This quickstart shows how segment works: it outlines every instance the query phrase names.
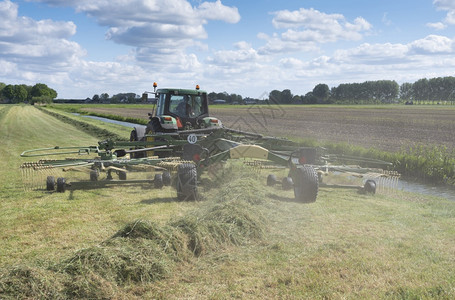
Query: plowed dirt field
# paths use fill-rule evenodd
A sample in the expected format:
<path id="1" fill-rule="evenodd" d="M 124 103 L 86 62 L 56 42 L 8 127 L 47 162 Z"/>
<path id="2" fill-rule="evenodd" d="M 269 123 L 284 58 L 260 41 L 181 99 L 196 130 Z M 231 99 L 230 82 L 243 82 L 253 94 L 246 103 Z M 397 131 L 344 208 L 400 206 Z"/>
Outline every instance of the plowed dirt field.
<path id="1" fill-rule="evenodd" d="M 321 141 L 344 142 L 368 148 L 376 148 L 391 151 L 395 151 L 418 144 L 431 145 L 444 145 L 450 148 L 455 147 L 455 107 L 415 106 L 366 107 L 308 106 L 241 106 L 225 107 L 210 106 L 211 115 L 219 118 L 228 127 L 274 136 L 305 138 L 309 138 Z M 152 112 L 141 108 L 113 108 L 107 107 L 101 107 L 83 108 L 87 111 L 148 119 L 147 113 Z"/>

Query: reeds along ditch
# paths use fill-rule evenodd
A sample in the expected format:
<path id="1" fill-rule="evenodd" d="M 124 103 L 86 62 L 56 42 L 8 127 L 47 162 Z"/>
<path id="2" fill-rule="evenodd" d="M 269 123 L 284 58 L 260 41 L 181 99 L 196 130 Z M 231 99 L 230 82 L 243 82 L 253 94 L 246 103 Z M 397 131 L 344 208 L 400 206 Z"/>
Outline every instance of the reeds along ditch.
<path id="1" fill-rule="evenodd" d="M 407 178 L 413 179 L 432 184 L 444 184 L 455 185 L 455 150 L 447 148 L 446 146 L 422 145 L 416 145 L 397 152 L 387 152 L 372 148 L 368 149 L 343 143 L 327 143 L 323 146 L 327 148 L 330 152 L 369 158 L 380 159 L 392 163 L 392 169 Z"/>
<path id="2" fill-rule="evenodd" d="M 94 247 L 79 250 L 69 258 L 57 263 L 49 262 L 47 266 L 19 266 L 0 272 L 0 298 L 46 298 L 50 299 L 69 298 L 109 298 L 120 296 L 123 292 L 122 287 L 132 284 L 153 282 L 164 278 L 172 272 L 178 263 L 191 263 L 191 259 L 216 251 L 220 248 L 258 242 L 263 239 L 267 227 L 260 211 L 266 209 L 263 204 L 265 195 L 258 184 L 255 173 L 243 172 L 242 176 L 230 181 L 219 188 L 212 199 L 206 199 L 202 209 L 192 212 L 185 216 L 162 225 L 146 220 L 136 220 L 126 225 L 110 238 Z M 235 178 L 232 174 L 228 178 Z"/>

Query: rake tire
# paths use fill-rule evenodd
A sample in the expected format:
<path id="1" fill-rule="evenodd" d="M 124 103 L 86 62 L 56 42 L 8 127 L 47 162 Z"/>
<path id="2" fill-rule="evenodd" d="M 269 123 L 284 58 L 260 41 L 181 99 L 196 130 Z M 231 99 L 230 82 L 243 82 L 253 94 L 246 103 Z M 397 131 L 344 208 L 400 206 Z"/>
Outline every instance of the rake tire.
<path id="1" fill-rule="evenodd" d="M 47 176 L 46 181 L 46 190 L 49 191 L 54 191 L 55 189 L 55 180 L 54 176 Z"/>
<path id="2" fill-rule="evenodd" d="M 306 203 L 310 203 L 315 202 L 317 197 L 319 185 L 318 177 L 317 173 L 314 168 L 308 165 L 304 165 L 298 167 L 294 172 L 293 177 L 294 187 L 294 191 L 295 199 L 300 202 Z"/>
<path id="3" fill-rule="evenodd" d="M 272 174 L 269 174 L 267 178 L 267 186 L 273 186 L 278 182 L 277 179 L 276 175 Z"/>
<path id="4" fill-rule="evenodd" d="M 162 174 L 155 174 L 154 177 L 154 188 L 159 189 L 161 189 L 164 185 L 163 178 Z"/>
<path id="5" fill-rule="evenodd" d="M 183 163 L 178 166 L 177 175 L 176 185 L 177 193 L 177 198 L 181 201 L 190 201 L 197 200 L 198 196 L 197 183 L 197 170 L 195 165 L 191 163 Z"/>
<path id="6" fill-rule="evenodd" d="M 365 193 L 375 194 L 376 192 L 376 182 L 373 180 L 370 179 L 366 181 L 364 185 L 364 189 Z"/>
<path id="7" fill-rule="evenodd" d="M 90 181 L 98 181 L 99 173 L 99 171 L 97 170 L 91 170 L 90 173 Z"/>
<path id="8" fill-rule="evenodd" d="M 162 177 L 163 183 L 166 187 L 167 186 L 171 185 L 171 176 L 170 172 L 166 171 L 165 170 L 162 174 Z"/>
<path id="9" fill-rule="evenodd" d="M 291 177 L 284 177 L 282 180 L 282 189 L 285 190 L 290 190 L 292 189 L 294 185 L 293 181 Z"/>
<path id="10" fill-rule="evenodd" d="M 64 193 L 66 189 L 66 182 L 65 178 L 61 177 L 60 176 L 57 180 L 57 192 L 62 193 Z"/>
<path id="11" fill-rule="evenodd" d="M 119 180 L 126 180 L 127 178 L 127 173 L 124 171 L 119 171 L 118 174 Z"/>

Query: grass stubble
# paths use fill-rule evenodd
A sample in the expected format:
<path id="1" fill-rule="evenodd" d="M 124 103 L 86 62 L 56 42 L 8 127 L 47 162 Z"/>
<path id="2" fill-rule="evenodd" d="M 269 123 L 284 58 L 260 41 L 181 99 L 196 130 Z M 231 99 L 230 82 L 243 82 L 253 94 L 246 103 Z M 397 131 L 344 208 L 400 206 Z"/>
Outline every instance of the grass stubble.
<path id="1" fill-rule="evenodd" d="M 71 197 L 67 194 L 51 194 L 41 191 L 21 192 L 16 179 L 1 188 L 2 257 L 0 276 L 0 298 L 190 298 L 197 299 L 254 298 L 333 298 L 452 299 L 455 295 L 455 248 L 454 203 L 441 199 L 400 192 L 375 195 L 364 195 L 348 190 L 321 189 L 316 204 L 294 203 L 292 192 L 265 186 L 265 174 L 247 168 L 238 163 L 233 163 L 221 172 L 218 182 L 206 177 L 201 201 L 189 203 L 172 200 L 169 191 L 154 191 L 131 188 L 116 188 L 107 190 L 79 191 Z M 9 150 L 1 149 L 8 158 L 9 167 L 18 165 L 17 150 L 31 144 L 18 138 L 9 142 Z M 2 107 L 0 119 L 2 127 L 10 113 L 21 114 L 27 112 L 27 118 L 33 120 L 36 112 L 25 108 L 8 112 Z M 51 127 L 59 127 L 62 131 L 73 130 L 58 122 Z M 56 122 L 53 118 L 38 115 L 38 119 Z M 11 133 L 0 128 L 2 136 Z M 8 172 L 1 166 L 2 178 Z"/>

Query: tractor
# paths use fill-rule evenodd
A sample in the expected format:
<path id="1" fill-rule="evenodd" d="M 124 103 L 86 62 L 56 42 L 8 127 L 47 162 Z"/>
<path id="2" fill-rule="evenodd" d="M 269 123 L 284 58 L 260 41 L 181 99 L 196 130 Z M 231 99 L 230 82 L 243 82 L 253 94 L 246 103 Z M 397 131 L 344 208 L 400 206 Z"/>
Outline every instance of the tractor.
<path id="1" fill-rule="evenodd" d="M 218 128 L 222 127 L 221 121 L 216 118 L 209 117 L 207 92 L 200 90 L 199 85 L 196 85 L 196 89 L 182 89 L 172 88 L 156 89 L 158 84 L 154 83 L 154 93 L 155 96 L 156 110 L 153 106 L 152 113 L 148 113 L 150 121 L 146 126 L 136 126 L 132 131 L 130 137 L 130 141 L 145 141 L 147 135 L 162 133 L 175 133 L 179 131 L 196 129 L 213 128 Z M 143 101 L 147 101 L 149 92 L 144 92 L 142 96 Z"/>

